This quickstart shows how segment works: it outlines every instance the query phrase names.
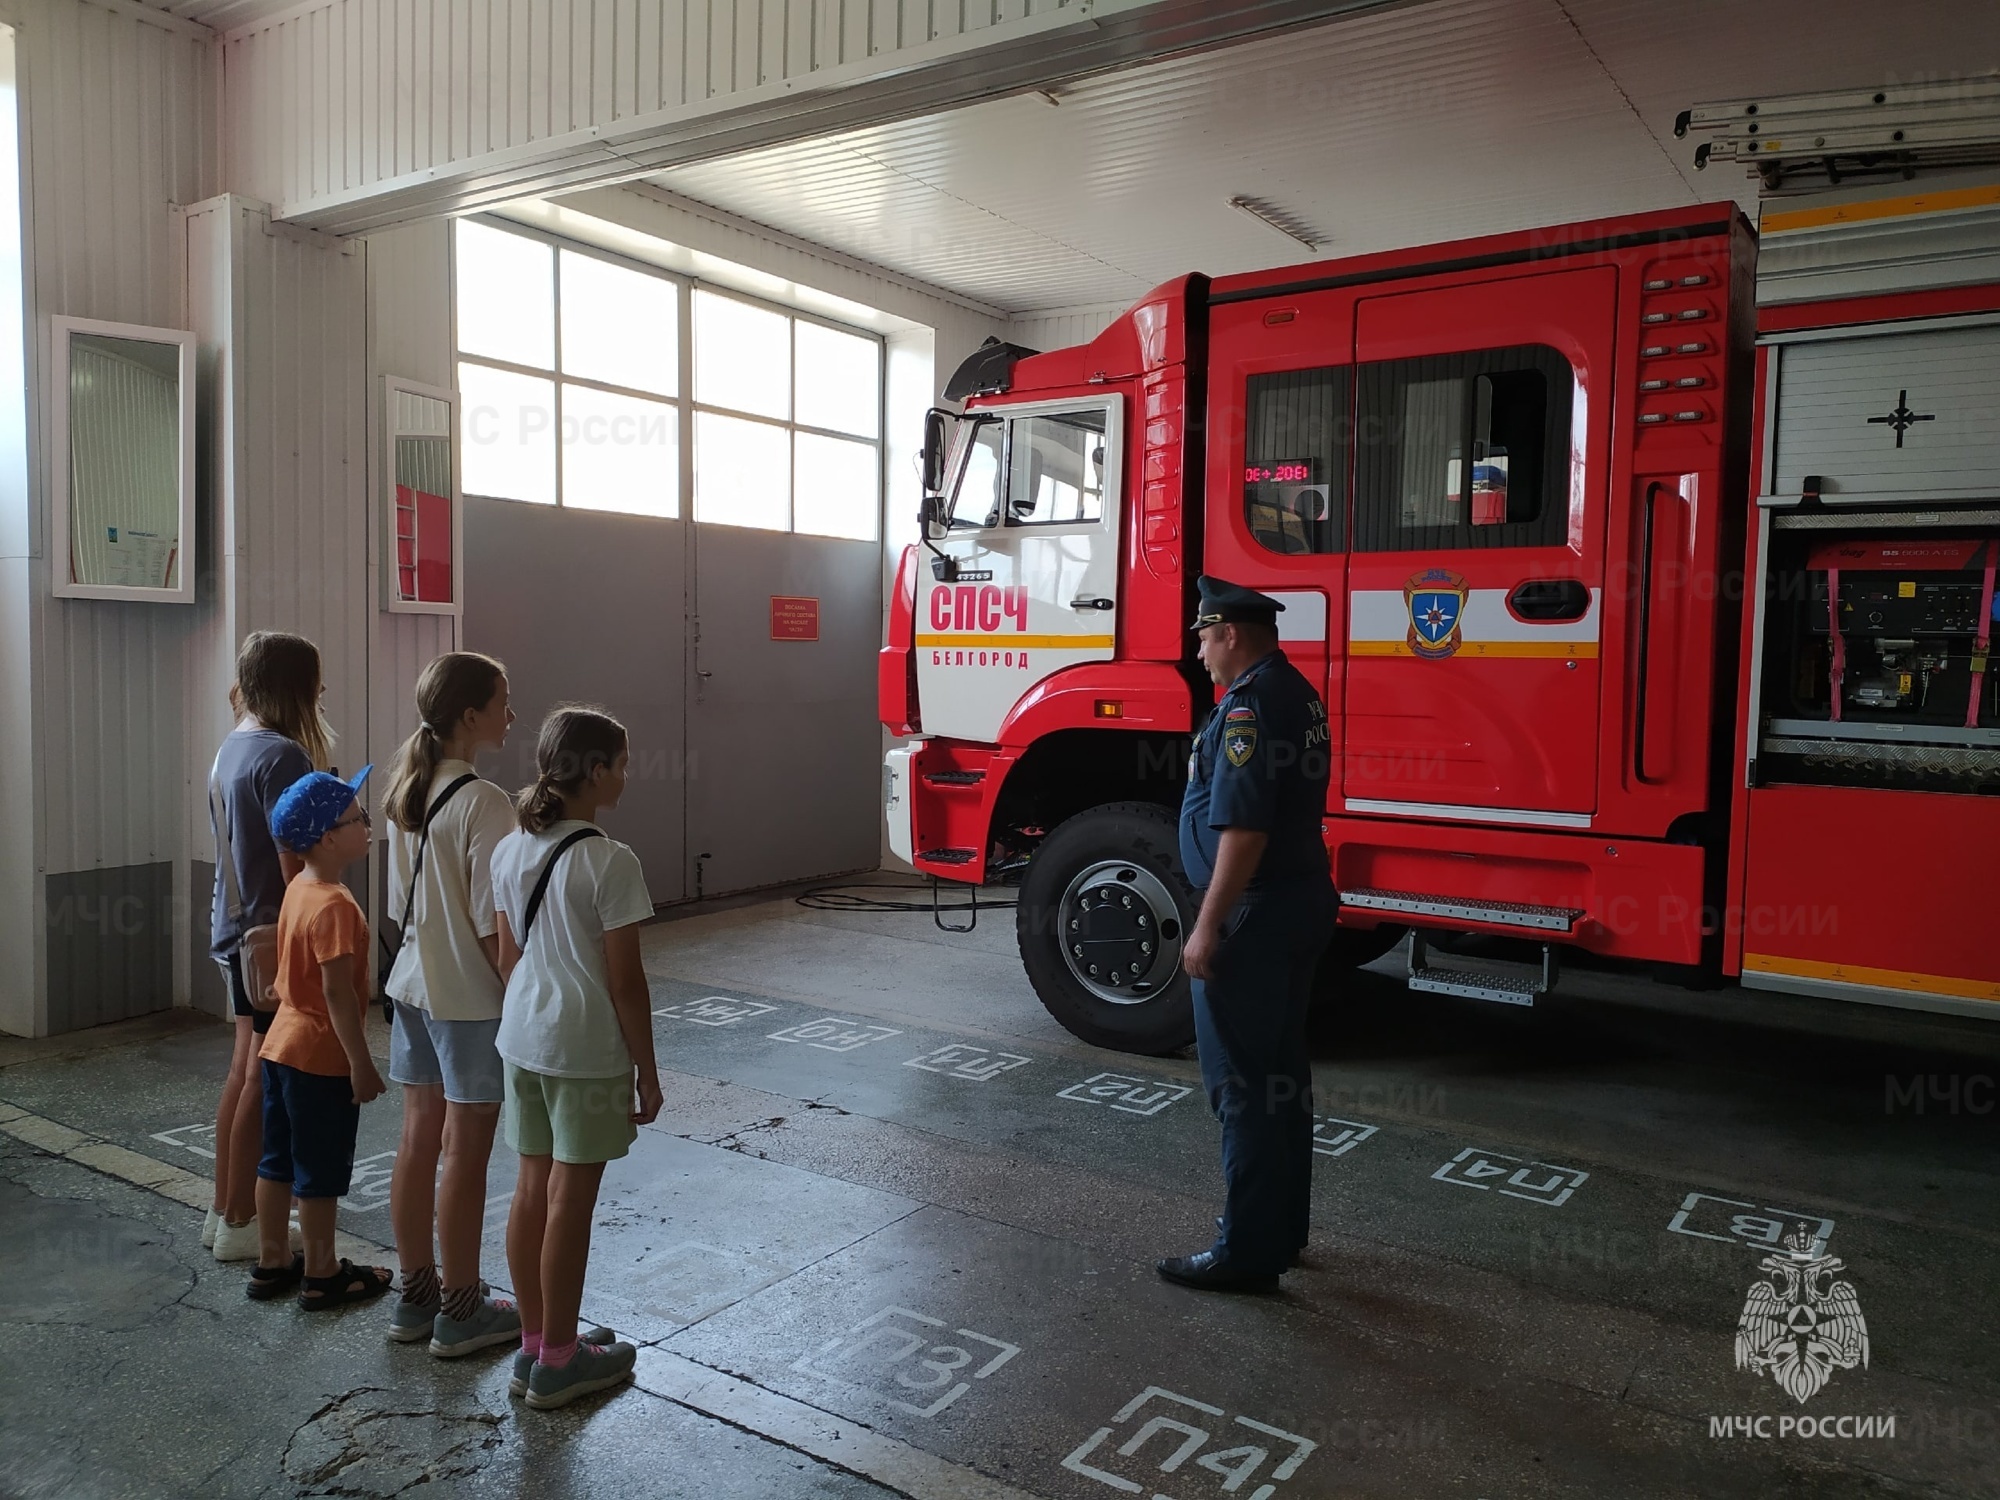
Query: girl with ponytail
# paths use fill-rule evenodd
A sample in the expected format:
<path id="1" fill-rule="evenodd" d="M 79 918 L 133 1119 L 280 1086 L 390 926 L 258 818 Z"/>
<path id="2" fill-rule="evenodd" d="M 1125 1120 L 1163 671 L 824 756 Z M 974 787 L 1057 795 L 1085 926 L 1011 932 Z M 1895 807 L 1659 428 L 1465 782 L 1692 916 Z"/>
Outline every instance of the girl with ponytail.
<path id="1" fill-rule="evenodd" d="M 403 1091 L 402 1133 L 392 1177 L 391 1208 L 401 1275 L 401 1296 L 390 1315 L 389 1338 L 401 1342 L 428 1340 L 432 1354 L 448 1358 L 516 1339 L 521 1324 L 512 1303 L 487 1295 L 479 1273 L 488 1163 L 504 1089 L 496 1045 L 503 1004 L 492 868 L 494 849 L 513 832 L 512 805 L 503 789 L 479 777 L 472 764 L 480 751 L 501 749 L 514 718 L 503 664 L 481 654 L 454 651 L 431 661 L 415 687 L 419 724 L 397 753 L 386 799 L 389 830 L 388 924 L 383 945 L 393 955 L 384 989 L 392 1010 L 389 1076 Z"/>
<path id="2" fill-rule="evenodd" d="M 640 1125 L 656 1119 L 662 1102 L 653 1044 L 650 998 L 640 959 L 639 925 L 654 914 L 640 864 L 632 849 L 603 835 L 595 820 L 617 804 L 625 787 L 629 754 L 624 726 L 600 710 L 565 705 L 543 723 L 536 748 L 536 779 L 516 800 L 520 829 L 504 841 L 493 858 L 502 973 L 508 978 L 498 1045 L 505 1063 L 507 1140 L 521 1157 L 507 1233 L 508 1260 L 520 1306 L 522 1351 L 516 1359 L 514 1390 L 536 1408 L 556 1407 L 629 1378 L 637 1355 L 631 1343 L 579 1343 L 577 1324 L 596 1198 L 606 1163 L 626 1155 Z"/>

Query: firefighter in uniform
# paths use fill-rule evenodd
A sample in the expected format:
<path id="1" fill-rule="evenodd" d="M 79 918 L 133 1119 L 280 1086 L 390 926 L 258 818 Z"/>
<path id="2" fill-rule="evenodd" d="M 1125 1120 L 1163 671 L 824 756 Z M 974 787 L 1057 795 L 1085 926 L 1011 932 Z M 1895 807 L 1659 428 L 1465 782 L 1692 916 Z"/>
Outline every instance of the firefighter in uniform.
<path id="1" fill-rule="evenodd" d="M 1181 958 L 1191 977 L 1200 1063 L 1209 1104 L 1222 1124 L 1226 1204 L 1211 1249 L 1158 1262 L 1161 1276 L 1184 1285 L 1217 1290 L 1268 1291 L 1295 1261 L 1308 1238 L 1313 1118 L 1306 1018 L 1315 965 L 1333 930 L 1338 907 L 1321 829 L 1330 770 L 1329 725 L 1322 697 L 1279 649 L 1275 618 L 1283 604 L 1247 588 L 1202 576 L 1197 619 L 1202 664 L 1225 693 L 1197 737 L 1180 817 L 1179 848 L 1188 879 L 1203 893 L 1200 911 Z"/>

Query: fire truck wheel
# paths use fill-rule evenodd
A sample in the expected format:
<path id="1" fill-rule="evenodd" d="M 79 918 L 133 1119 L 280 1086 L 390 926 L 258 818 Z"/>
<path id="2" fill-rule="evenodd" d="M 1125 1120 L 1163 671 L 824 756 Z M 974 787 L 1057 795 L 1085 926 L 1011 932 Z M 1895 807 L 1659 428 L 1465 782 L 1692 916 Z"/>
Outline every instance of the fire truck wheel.
<path id="1" fill-rule="evenodd" d="M 1043 840 L 1028 864 L 1017 905 L 1017 941 L 1027 975 L 1046 1008 L 1069 1032 L 1094 1045 L 1146 1055 L 1167 1054 L 1188 1046 L 1195 1039 L 1189 982 L 1179 963 L 1184 934 L 1191 926 L 1198 907 L 1178 863 L 1176 821 L 1170 809 L 1147 803 L 1116 803 L 1092 809 L 1060 824 Z"/>
<path id="2" fill-rule="evenodd" d="M 1320 960 L 1315 977 L 1312 1004 L 1315 1012 L 1337 1008 L 1351 991 L 1353 970 L 1372 962 L 1394 949 L 1407 933 L 1407 928 L 1390 924 L 1381 924 L 1371 929 L 1337 928 Z"/>

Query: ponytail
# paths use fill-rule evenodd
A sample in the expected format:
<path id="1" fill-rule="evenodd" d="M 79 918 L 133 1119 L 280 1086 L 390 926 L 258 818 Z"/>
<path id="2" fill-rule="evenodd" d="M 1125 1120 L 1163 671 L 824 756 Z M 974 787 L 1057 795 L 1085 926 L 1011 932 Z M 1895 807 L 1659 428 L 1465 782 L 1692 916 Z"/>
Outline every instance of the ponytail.
<path id="1" fill-rule="evenodd" d="M 466 712 L 482 710 L 495 700 L 505 668 L 495 659 L 475 653 L 451 651 L 432 660 L 419 677 L 415 694 L 420 723 L 397 751 L 384 805 L 395 826 L 412 833 L 420 829 L 427 812 L 429 789 L 443 755 L 444 741 L 459 730 Z"/>
<path id="2" fill-rule="evenodd" d="M 579 792 L 598 768 L 611 766 L 627 749 L 628 737 L 624 725 L 597 708 L 566 704 L 551 711 L 542 724 L 536 744 L 537 779 L 518 793 L 515 810 L 522 829 L 533 834 L 546 831 L 565 816 L 565 797 Z"/>

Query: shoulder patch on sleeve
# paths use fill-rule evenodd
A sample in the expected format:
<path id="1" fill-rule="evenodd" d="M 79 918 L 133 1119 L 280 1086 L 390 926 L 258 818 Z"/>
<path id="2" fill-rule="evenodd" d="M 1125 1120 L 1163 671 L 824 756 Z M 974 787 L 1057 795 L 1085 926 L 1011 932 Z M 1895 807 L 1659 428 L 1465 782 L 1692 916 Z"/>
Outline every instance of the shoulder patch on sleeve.
<path id="1" fill-rule="evenodd" d="M 1241 768 L 1255 752 L 1259 732 L 1255 710 L 1247 706 L 1233 707 L 1226 713 L 1222 734 L 1224 753 L 1231 766 Z"/>

